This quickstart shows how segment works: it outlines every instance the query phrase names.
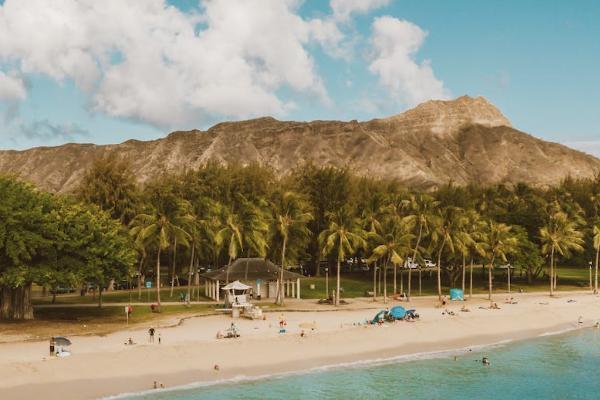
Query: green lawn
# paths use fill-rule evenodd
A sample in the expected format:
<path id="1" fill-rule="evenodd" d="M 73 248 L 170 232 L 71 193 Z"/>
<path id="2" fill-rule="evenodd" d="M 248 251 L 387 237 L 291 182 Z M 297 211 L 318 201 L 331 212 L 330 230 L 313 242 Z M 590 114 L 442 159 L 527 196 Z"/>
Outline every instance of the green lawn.
<path id="1" fill-rule="evenodd" d="M 373 290 L 372 272 L 355 272 L 353 273 L 343 273 L 341 278 L 342 296 L 347 298 L 364 297 L 366 293 Z M 589 286 L 589 268 L 559 267 L 558 290 L 586 290 Z M 311 299 L 320 299 L 326 297 L 325 290 L 326 280 L 323 276 L 302 279 L 301 292 L 302 298 Z M 526 291 L 547 291 L 549 285 L 548 280 L 540 277 L 530 286 L 517 270 L 512 279 L 511 289 L 516 292 L 522 289 Z M 77 294 L 57 295 L 56 304 L 97 304 L 98 298 L 89 294 L 83 297 Z M 114 303 L 129 303 L 130 293 L 126 289 L 103 293 L 103 303 L 107 305 Z M 436 278 L 435 271 L 423 271 L 422 290 L 422 295 L 432 295 L 437 294 Z M 487 293 L 487 271 L 475 267 L 473 275 L 474 279 L 474 293 Z M 156 303 L 156 289 L 142 289 L 141 299 L 134 288 L 131 293 L 131 301 L 135 303 Z M 180 293 L 187 294 L 187 287 L 175 287 L 172 298 L 170 294 L 170 288 L 161 288 L 161 301 L 166 302 L 179 302 Z M 502 270 L 496 270 L 494 276 L 494 290 L 500 292 L 507 290 L 506 273 Z M 51 304 L 52 296 L 34 297 L 33 305 Z M 418 294 L 418 275 L 416 270 L 413 274 L 413 295 Z M 393 276 L 390 270 L 388 277 L 388 294 L 393 294 Z M 329 292 L 335 289 L 335 274 L 329 276 Z M 203 296 L 204 287 L 200 286 L 200 301 L 211 300 Z M 407 291 L 407 273 L 403 272 L 404 291 Z M 450 288 L 447 282 L 443 281 L 442 287 L 445 294 Z M 400 292 L 400 274 L 398 273 L 397 287 Z M 454 286 L 461 287 L 460 278 Z M 194 295 L 193 300 L 198 300 Z"/>
<path id="2" fill-rule="evenodd" d="M 152 303 L 156 302 L 156 289 L 148 289 L 142 288 L 140 298 L 137 289 L 132 289 L 131 293 L 127 290 L 119 290 L 103 293 L 103 304 L 118 303 L 128 303 L 131 295 L 131 302 L 138 303 Z M 72 294 L 57 295 L 55 304 L 92 304 L 98 302 L 98 296 L 93 296 L 91 293 L 81 297 L 78 293 L 70 293 Z M 180 294 L 187 294 L 187 287 L 175 287 L 171 298 L 170 293 L 170 288 L 161 288 L 161 302 L 177 302 L 180 298 Z M 52 301 L 52 295 L 41 297 L 34 297 L 32 300 L 34 305 L 41 304 L 50 304 Z M 211 300 L 204 296 L 204 286 L 200 285 L 200 301 Z M 191 300 L 197 301 L 195 294 Z"/>
<path id="3" fill-rule="evenodd" d="M 347 298 L 362 297 L 373 290 L 373 278 L 372 273 L 342 273 L 341 280 L 342 296 Z M 559 267 L 558 272 L 558 290 L 584 290 L 589 288 L 589 268 Z M 325 277 L 313 277 L 302 280 L 301 292 L 302 298 L 317 299 L 325 298 Z M 525 277 L 521 277 L 519 270 L 511 278 L 511 291 L 517 292 L 521 289 L 528 292 L 548 290 L 549 282 L 546 278 L 540 277 L 531 284 L 528 284 Z M 422 295 L 437 295 L 437 284 L 435 270 L 422 272 Z M 484 272 L 480 267 L 473 270 L 473 293 L 487 293 L 488 287 L 487 268 Z M 506 272 L 502 270 L 494 270 L 494 292 L 500 292 L 507 291 L 507 279 Z M 412 284 L 413 295 L 418 294 L 418 273 L 413 271 Z M 388 294 L 393 294 L 393 276 L 390 270 L 388 277 Z M 329 277 L 329 292 L 335 289 L 335 275 Z M 450 288 L 449 283 L 443 281 L 442 290 L 446 294 Z M 403 274 L 404 291 L 407 291 L 407 273 L 406 270 Z M 398 271 L 397 280 L 397 291 L 400 292 L 400 274 Z M 453 287 L 461 287 L 460 277 Z M 468 291 L 468 276 L 467 274 L 466 286 Z"/>

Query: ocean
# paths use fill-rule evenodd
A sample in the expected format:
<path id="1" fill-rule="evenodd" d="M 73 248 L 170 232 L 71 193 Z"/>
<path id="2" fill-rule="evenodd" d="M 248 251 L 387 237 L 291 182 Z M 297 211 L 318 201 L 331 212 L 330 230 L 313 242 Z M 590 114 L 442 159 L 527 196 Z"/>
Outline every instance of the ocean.
<path id="1" fill-rule="evenodd" d="M 396 359 L 344 365 L 298 373 L 251 380 L 240 379 L 208 386 L 199 384 L 180 389 L 154 392 L 126 398 L 131 399 L 207 400 L 236 399 L 378 399 L 443 400 L 490 399 L 498 400 L 535 399 L 553 400 L 580 399 L 600 400 L 600 329 L 588 328 L 572 332 L 482 348 Z M 481 362 L 483 356 L 489 357 L 490 365 L 485 367 Z"/>

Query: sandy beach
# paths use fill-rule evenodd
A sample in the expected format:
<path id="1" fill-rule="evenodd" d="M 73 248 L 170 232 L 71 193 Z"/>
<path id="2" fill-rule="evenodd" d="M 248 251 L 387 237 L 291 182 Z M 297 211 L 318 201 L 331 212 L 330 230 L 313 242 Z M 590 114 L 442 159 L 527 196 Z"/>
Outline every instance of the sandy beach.
<path id="1" fill-rule="evenodd" d="M 187 319 L 178 325 L 170 327 L 155 326 L 163 342 L 149 343 L 147 327 L 138 327 L 102 336 L 72 337 L 72 356 L 60 359 L 48 356 L 48 341 L 31 342 L 17 341 L 0 344 L 0 389 L 2 400 L 41 397 L 48 399 L 89 399 L 152 389 L 153 381 L 160 381 L 167 388 L 195 382 L 211 382 L 241 377 L 255 377 L 345 363 L 456 349 L 460 349 L 528 338 L 593 325 L 600 317 L 600 297 L 585 293 L 563 293 L 551 299 L 545 294 L 513 294 L 517 304 L 505 304 L 505 296 L 497 295 L 495 299 L 501 309 L 491 311 L 484 295 L 465 302 L 452 302 L 445 308 L 455 312 L 454 316 L 446 314 L 443 308 L 435 308 L 435 298 L 417 298 L 409 304 L 390 301 L 387 306 L 399 304 L 409 308 L 416 308 L 421 317 L 419 321 L 387 323 L 381 326 L 365 325 L 384 305 L 367 299 L 354 301 L 336 311 L 305 299 L 287 303 L 288 307 L 299 311 L 284 311 L 287 333 L 279 334 L 279 312 L 266 313 L 268 319 L 259 321 L 240 319 L 235 321 L 242 333 L 239 339 L 216 339 L 216 332 L 227 328 L 233 320 L 228 316 L 212 316 Z M 301 338 L 299 324 L 315 322 L 316 331 L 305 330 L 306 335 Z M 132 346 L 124 344 L 130 336 L 137 344 Z M 463 305 L 469 308 L 471 312 L 460 312 Z"/>

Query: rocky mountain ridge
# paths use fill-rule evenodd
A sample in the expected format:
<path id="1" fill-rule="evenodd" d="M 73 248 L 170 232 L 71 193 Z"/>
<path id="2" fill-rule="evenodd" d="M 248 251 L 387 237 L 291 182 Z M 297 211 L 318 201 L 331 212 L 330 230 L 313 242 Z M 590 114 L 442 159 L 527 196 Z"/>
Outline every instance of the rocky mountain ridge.
<path id="1" fill-rule="evenodd" d="M 451 101 L 429 101 L 403 113 L 391 117 L 363 122 L 321 121 L 302 122 L 282 121 L 267 117 L 245 121 L 220 123 L 207 130 L 177 131 L 159 140 L 145 141 L 130 140 L 116 145 L 68 144 L 56 147 L 39 147 L 21 151 L 0 151 L 0 173 L 15 174 L 47 190 L 65 192 L 73 189 L 96 157 L 114 153 L 131 161 L 136 176 L 142 183 L 164 171 L 179 171 L 197 167 L 210 160 L 247 163 L 255 162 L 272 167 L 280 175 L 305 162 L 349 168 L 356 174 L 395 179 L 413 187 L 430 188 L 451 181 L 460 185 L 471 183 L 487 184 L 524 182 L 536 185 L 552 185 L 567 177 L 590 177 L 600 170 L 600 159 L 559 144 L 547 142 L 515 129 L 504 115 L 484 98 L 463 96 Z"/>

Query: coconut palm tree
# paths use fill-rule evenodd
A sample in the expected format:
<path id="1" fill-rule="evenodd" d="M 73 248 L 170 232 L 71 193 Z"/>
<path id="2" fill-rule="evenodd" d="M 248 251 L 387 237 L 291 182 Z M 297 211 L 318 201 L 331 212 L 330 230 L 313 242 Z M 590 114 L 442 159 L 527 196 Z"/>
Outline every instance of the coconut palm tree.
<path id="1" fill-rule="evenodd" d="M 226 284 L 229 284 L 229 267 L 234 259 L 236 259 L 243 249 L 243 239 L 242 237 L 243 225 L 240 221 L 238 214 L 232 213 L 226 213 L 223 222 L 223 227 L 219 230 L 215 236 L 215 243 L 220 248 L 227 246 L 228 263 L 226 271 Z"/>
<path id="2" fill-rule="evenodd" d="M 369 197 L 367 204 L 361 213 L 361 221 L 366 234 L 367 247 L 366 251 L 369 252 L 377 245 L 377 241 L 381 232 L 382 221 L 387 208 L 385 206 L 383 202 L 382 196 L 375 195 Z M 367 262 L 372 265 L 373 271 L 373 301 L 376 301 L 377 297 L 377 268 L 378 270 L 377 260 Z"/>
<path id="3" fill-rule="evenodd" d="M 485 236 L 485 253 L 489 261 L 488 270 L 488 299 L 492 301 L 492 272 L 495 260 L 500 259 L 505 262 L 507 261 L 507 256 L 515 251 L 517 246 L 517 238 L 513 235 L 511 226 L 502 223 L 498 223 L 490 220 L 486 225 Z"/>
<path id="4" fill-rule="evenodd" d="M 185 246 L 189 245 L 190 235 L 179 225 L 182 220 L 181 209 L 185 208 L 180 201 L 175 204 L 170 204 L 166 207 L 154 208 L 149 212 L 139 214 L 132 220 L 130 233 L 140 245 L 150 243 L 154 243 L 157 249 L 156 262 L 156 278 L 157 304 L 160 310 L 161 301 L 160 298 L 160 260 L 161 252 L 169 247 L 175 240 L 179 243 Z"/>
<path id="5" fill-rule="evenodd" d="M 307 224 L 312 219 L 312 215 L 308 211 L 308 206 L 305 200 L 298 194 L 291 191 L 281 193 L 277 193 L 272 203 L 273 215 L 273 229 L 275 240 L 281 243 L 281 266 L 276 304 L 283 305 L 284 301 L 283 288 L 283 274 L 287 259 L 286 252 L 289 249 L 296 251 L 298 247 L 304 243 L 309 234 Z"/>
<path id="6" fill-rule="evenodd" d="M 464 228 L 470 238 L 470 242 L 468 248 L 468 256 L 470 257 L 469 276 L 469 297 L 472 298 L 473 290 L 473 276 L 474 256 L 485 256 L 485 230 L 486 224 L 477 211 L 473 210 L 469 210 L 466 214 L 466 221 Z M 464 292 L 464 266 L 463 268 L 463 294 Z"/>
<path id="7" fill-rule="evenodd" d="M 551 214 L 546 226 L 540 228 L 540 236 L 542 243 L 542 253 L 550 256 L 550 268 L 549 272 L 550 280 L 550 296 L 553 296 L 556 285 L 555 259 L 557 254 L 564 256 L 569 256 L 572 251 L 583 252 L 583 245 L 582 233 L 579 231 L 576 223 L 570 220 L 566 213 L 560 211 Z"/>
<path id="8" fill-rule="evenodd" d="M 407 202 L 407 207 L 409 215 L 414 222 L 416 240 L 412 252 L 411 262 L 413 263 L 417 262 L 419 247 L 424 234 L 428 234 L 431 226 L 436 209 L 439 207 L 439 202 L 432 197 L 426 194 L 421 194 L 417 195 L 412 195 Z M 412 284 L 412 268 L 409 268 L 407 286 L 407 295 L 410 299 Z M 421 264 L 419 263 L 418 271 L 419 275 L 419 297 L 421 294 L 421 286 L 422 281 L 421 272 Z"/>
<path id="9" fill-rule="evenodd" d="M 441 258 L 444 250 L 454 253 L 458 235 L 460 231 L 460 227 L 464 222 L 464 214 L 462 209 L 454 206 L 448 206 L 443 208 L 438 209 L 436 214 L 433 218 L 433 229 L 431 235 L 432 241 L 437 251 L 437 285 L 438 297 L 441 302 L 442 298 L 441 283 Z"/>
<path id="10" fill-rule="evenodd" d="M 341 262 L 345 260 L 347 256 L 354 253 L 357 249 L 366 247 L 365 234 L 364 230 L 360 226 L 360 221 L 353 217 L 347 207 L 342 207 L 337 212 L 328 214 L 330 221 L 328 228 L 321 232 L 319 236 L 319 242 L 323 255 L 334 255 L 337 263 L 336 292 L 335 305 L 339 307 L 340 295 L 340 278 Z"/>
<path id="11" fill-rule="evenodd" d="M 593 244 L 594 248 L 596 251 L 594 281 L 594 293 L 597 294 L 598 292 L 598 268 L 600 253 L 600 225 L 595 225 L 593 228 Z"/>
<path id="12" fill-rule="evenodd" d="M 383 295 L 384 297 L 384 303 L 387 303 L 387 269 L 390 262 L 394 265 L 394 293 L 396 293 L 397 283 L 396 276 L 397 265 L 402 264 L 407 254 L 410 250 L 410 243 L 413 238 L 413 234 L 411 232 L 413 228 L 413 220 L 406 217 L 400 221 L 388 220 L 385 226 L 383 234 L 377 236 L 377 242 L 381 243 L 373 249 L 368 261 L 372 262 L 378 260 L 382 260 L 383 267 L 384 285 Z"/>

